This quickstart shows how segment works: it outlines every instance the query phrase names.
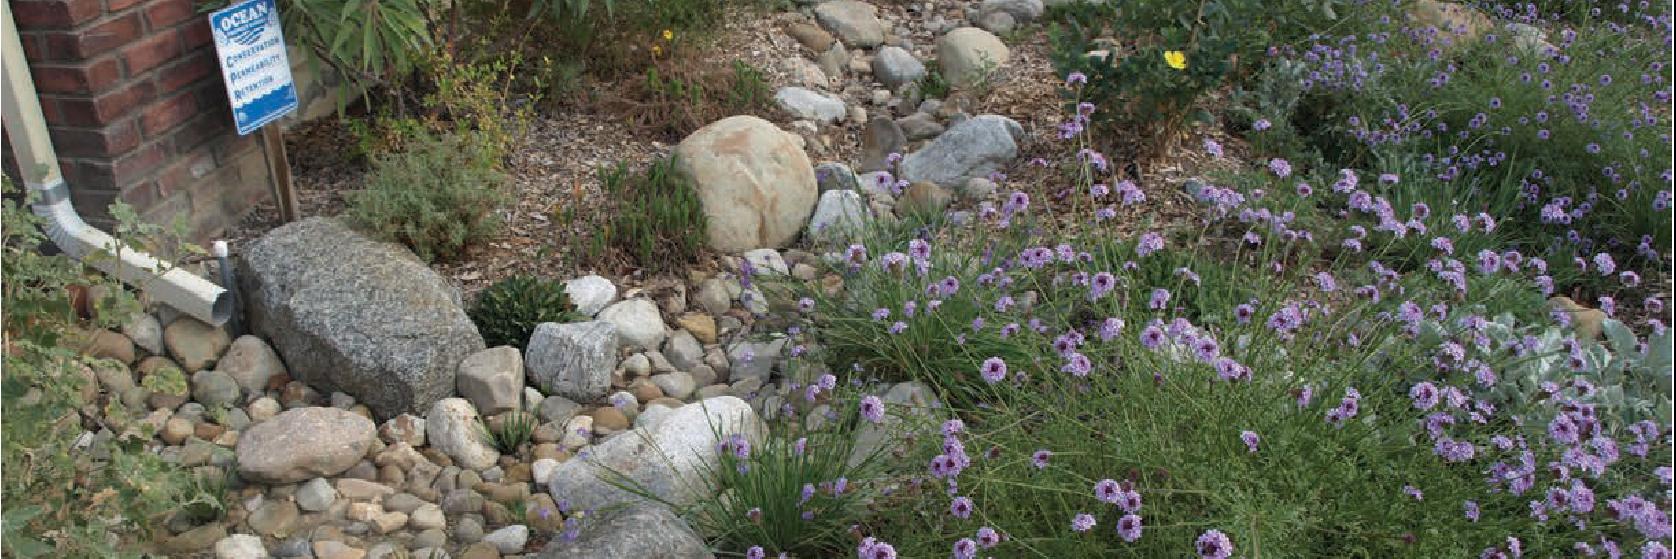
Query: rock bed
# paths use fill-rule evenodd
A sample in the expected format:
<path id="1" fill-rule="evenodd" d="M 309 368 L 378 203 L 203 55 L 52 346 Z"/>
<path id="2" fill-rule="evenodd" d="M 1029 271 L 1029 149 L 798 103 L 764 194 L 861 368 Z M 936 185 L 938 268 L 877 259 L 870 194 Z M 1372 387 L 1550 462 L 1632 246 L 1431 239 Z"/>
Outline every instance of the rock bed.
<path id="1" fill-rule="evenodd" d="M 1003 32 L 1041 16 L 1040 1 L 996 0 L 950 9 L 922 3 L 884 15 L 865 2 L 837 0 L 808 7 L 783 28 L 808 57 L 785 63 L 805 83 L 780 88 L 775 101 L 799 119 L 783 129 L 755 117 L 731 117 L 699 130 L 674 149 L 712 155 L 685 159 L 709 214 L 736 211 L 740 218 L 711 229 L 711 247 L 741 256 L 648 290 L 588 274 L 565 283 L 572 301 L 588 321 L 538 326 L 525 348 L 485 348 L 461 309 L 457 290 L 398 246 L 366 239 L 334 219 L 315 218 L 276 229 L 240 249 L 241 286 L 253 335 L 233 336 L 189 318 L 144 315 L 120 332 L 91 332 L 91 353 L 125 363 L 92 372 L 108 396 L 139 412 L 130 424 L 155 428 L 155 450 L 168 460 L 210 476 L 233 472 L 226 517 L 205 526 L 173 522 L 158 548 L 170 554 L 226 557 L 322 557 L 708 556 L 704 543 L 666 509 L 642 503 L 600 478 L 600 465 L 623 473 L 659 497 L 678 502 L 698 498 L 689 479 L 716 454 L 718 436 L 756 436 L 798 385 L 825 371 L 790 368 L 788 339 L 775 335 L 776 313 L 796 307 L 776 282 L 806 282 L 812 289 L 842 290 L 840 277 L 821 271 L 843 257 L 837 241 L 869 220 L 892 220 L 900 212 L 947 212 L 956 201 L 981 202 L 997 195 L 992 176 L 1015 164 L 1026 129 L 1005 115 L 968 115 L 969 99 L 925 99 L 917 83 L 932 64 L 953 81 L 969 83 L 1007 65 L 1009 50 L 987 29 Z M 484 433 L 518 415 L 535 416 L 531 442 L 503 455 Z M 806 153 L 831 153 L 833 125 L 858 126 L 862 145 L 853 165 L 832 160 L 813 165 Z M 191 379 L 185 395 L 151 390 L 142 379 L 172 365 Z M 879 388 L 887 401 L 900 405 L 935 406 L 922 386 L 906 383 Z M 889 428 L 862 429 L 857 451 L 881 445 Z M 935 61 L 913 41 L 934 36 Z"/>

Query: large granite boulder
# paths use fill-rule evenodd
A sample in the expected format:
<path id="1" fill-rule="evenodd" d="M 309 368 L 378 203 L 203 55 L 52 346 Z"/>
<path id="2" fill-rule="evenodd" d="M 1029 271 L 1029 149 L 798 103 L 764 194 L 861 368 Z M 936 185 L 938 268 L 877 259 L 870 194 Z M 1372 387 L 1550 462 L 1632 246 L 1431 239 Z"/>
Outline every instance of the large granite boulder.
<path id="1" fill-rule="evenodd" d="M 1018 141 L 1023 139 L 1023 129 L 1016 121 L 1000 115 L 979 115 L 956 124 L 923 148 L 904 157 L 901 166 L 902 177 L 912 182 L 930 182 L 950 189 L 963 187 L 968 179 L 985 177 L 1003 168 L 1018 156 Z"/>
<path id="2" fill-rule="evenodd" d="M 293 377 L 323 391 L 341 391 L 368 405 L 382 419 L 405 413 L 423 414 L 432 403 L 454 393 L 456 368 L 463 358 L 486 347 L 483 340 L 463 309 L 457 291 L 403 246 L 369 239 L 335 218 L 310 218 L 272 230 L 241 253 L 240 281 L 251 329 L 274 343 Z"/>
<path id="3" fill-rule="evenodd" d="M 812 212 L 817 196 L 817 184 L 812 166 L 801 145 L 801 139 L 758 117 L 741 115 L 726 118 L 707 125 L 688 136 L 675 149 L 678 171 L 690 180 L 696 189 L 707 220 L 708 244 L 716 250 L 731 253 L 766 247 L 781 247 L 794 240 Z"/>
<path id="4" fill-rule="evenodd" d="M 702 497 L 707 485 L 702 482 L 702 471 L 716 467 L 720 442 L 738 434 L 755 443 L 759 441 L 765 428 L 748 403 L 736 397 L 722 396 L 683 406 L 666 413 L 661 419 L 608 439 L 602 443 L 585 449 L 577 457 L 560 464 L 548 479 L 548 489 L 555 499 L 567 499 L 574 507 L 594 509 L 640 500 L 639 496 L 618 487 L 614 481 L 637 487 L 668 502 L 683 505 Z"/>

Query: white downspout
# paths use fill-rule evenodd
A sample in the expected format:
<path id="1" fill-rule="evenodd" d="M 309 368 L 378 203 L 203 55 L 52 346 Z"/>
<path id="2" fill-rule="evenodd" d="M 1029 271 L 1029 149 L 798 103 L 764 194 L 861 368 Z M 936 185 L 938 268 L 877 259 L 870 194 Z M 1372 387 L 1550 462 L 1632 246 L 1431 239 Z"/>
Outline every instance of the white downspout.
<path id="1" fill-rule="evenodd" d="M 9 3 L 0 0 L 0 19 L 4 28 L 0 46 L 0 69 L 5 80 L 0 94 L 3 122 L 25 184 L 36 198 L 32 206 L 34 213 L 43 218 L 46 235 L 68 256 L 78 259 L 147 293 L 151 298 L 204 322 L 220 326 L 233 314 L 233 298 L 225 289 L 183 269 L 166 265 L 147 253 L 129 249 L 114 250 L 123 245 L 108 234 L 86 223 L 73 207 L 54 152 Z"/>

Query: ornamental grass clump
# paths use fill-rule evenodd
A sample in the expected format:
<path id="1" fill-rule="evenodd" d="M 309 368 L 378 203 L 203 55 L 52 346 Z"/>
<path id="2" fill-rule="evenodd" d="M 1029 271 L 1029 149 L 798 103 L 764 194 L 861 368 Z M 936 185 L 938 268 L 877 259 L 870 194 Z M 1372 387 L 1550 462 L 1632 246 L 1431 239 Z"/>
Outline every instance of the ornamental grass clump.
<path id="1" fill-rule="evenodd" d="M 1128 194 L 1079 126 L 1063 136 L 1076 155 L 1060 169 L 1073 199 L 1042 198 L 1022 188 L 979 206 L 974 220 L 962 226 L 926 227 L 904 237 L 865 235 L 827 259 L 844 289 L 807 291 L 796 332 L 820 343 L 819 359 L 856 380 L 920 381 L 936 389 L 953 424 L 938 437 L 923 436 L 879 475 L 908 491 L 879 491 L 856 531 L 858 557 L 1353 556 L 1369 557 L 1669 556 L 1672 470 L 1670 408 L 1602 399 L 1603 382 L 1626 375 L 1669 378 L 1666 295 L 1641 286 L 1640 274 L 1669 275 L 1639 259 L 1627 271 L 1609 251 L 1592 254 L 1583 264 L 1648 302 L 1615 326 L 1613 343 L 1578 335 L 1544 300 L 1558 288 L 1554 255 L 1501 234 L 1509 217 L 1459 202 L 1509 186 L 1502 182 L 1461 184 L 1410 162 L 1270 155 L 1195 192 L 1198 216 L 1180 225 L 1148 223 L 1146 197 Z M 864 421 L 878 415 L 882 402 L 864 397 L 850 404 Z M 1098 105 L 1075 109 L 1069 123 L 1086 124 Z M 1536 383 L 1525 372 L 1534 358 L 1549 363 Z M 1499 323 L 1489 313 L 1521 317 Z"/>

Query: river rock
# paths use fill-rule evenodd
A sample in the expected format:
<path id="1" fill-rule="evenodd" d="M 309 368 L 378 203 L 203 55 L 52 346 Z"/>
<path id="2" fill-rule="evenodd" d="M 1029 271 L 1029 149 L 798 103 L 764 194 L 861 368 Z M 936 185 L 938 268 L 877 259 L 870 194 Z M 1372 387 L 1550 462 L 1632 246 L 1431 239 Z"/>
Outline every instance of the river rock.
<path id="1" fill-rule="evenodd" d="M 610 280 L 594 274 L 591 274 L 566 281 L 564 289 L 570 302 L 577 312 L 589 316 L 594 316 L 601 310 L 614 301 L 617 295 L 617 288 Z"/>
<path id="2" fill-rule="evenodd" d="M 462 398 L 446 398 L 435 403 L 426 417 L 426 435 L 431 447 L 443 452 L 462 468 L 472 470 L 481 470 L 494 466 L 501 454 L 484 440 L 483 425 L 478 414 L 469 401 Z"/>
<path id="3" fill-rule="evenodd" d="M 871 48 L 884 43 L 885 26 L 877 16 L 877 8 L 868 3 L 856 0 L 835 0 L 819 4 L 815 9 L 815 16 L 819 23 L 836 34 L 843 43 L 852 47 Z"/>
<path id="4" fill-rule="evenodd" d="M 252 335 L 244 335 L 233 341 L 230 347 L 217 363 L 217 369 L 230 375 L 247 394 L 261 394 L 266 388 L 271 378 L 286 374 L 284 365 L 277 353 L 262 338 Z"/>
<path id="5" fill-rule="evenodd" d="M 367 452 L 376 439 L 376 430 L 371 420 L 351 412 L 333 408 L 309 407 L 289 410 L 251 426 L 241 434 L 235 451 L 239 474 L 249 481 L 273 484 L 293 483 L 316 477 L 337 475 L 356 464 Z"/>
<path id="6" fill-rule="evenodd" d="M 1002 41 L 989 32 L 975 27 L 964 27 L 948 32 L 936 42 L 937 58 L 942 74 L 951 84 L 962 87 L 974 85 L 986 79 L 990 72 L 1007 63 L 1010 57 L 1010 51 Z"/>
<path id="7" fill-rule="evenodd" d="M 523 394 L 525 373 L 523 359 L 517 347 L 501 346 L 480 351 L 469 356 L 460 363 L 457 381 L 460 396 L 468 400 L 484 415 L 497 415 L 504 412 L 519 410 Z"/>
<path id="8" fill-rule="evenodd" d="M 531 338 L 525 358 L 525 367 L 529 378 L 545 393 L 562 396 L 574 401 L 592 401 L 604 395 L 610 387 L 612 369 L 617 361 L 619 338 L 616 327 L 609 321 L 597 320 L 589 322 L 565 324 L 545 323 L 538 325 Z"/>
<path id="9" fill-rule="evenodd" d="M 655 303 L 646 298 L 635 298 L 618 302 L 601 311 L 598 316 L 599 320 L 611 323 L 615 328 L 619 341 L 623 345 L 645 349 L 657 349 L 665 336 L 665 328 L 660 311 Z"/>

